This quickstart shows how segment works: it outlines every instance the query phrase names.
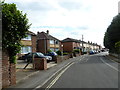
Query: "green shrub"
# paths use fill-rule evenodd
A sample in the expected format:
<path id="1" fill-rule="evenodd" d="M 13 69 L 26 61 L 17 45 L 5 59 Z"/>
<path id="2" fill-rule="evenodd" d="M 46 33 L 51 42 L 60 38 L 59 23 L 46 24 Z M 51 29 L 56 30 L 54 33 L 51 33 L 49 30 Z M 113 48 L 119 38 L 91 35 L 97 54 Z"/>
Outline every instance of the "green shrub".
<path id="1" fill-rule="evenodd" d="M 80 50 L 79 49 L 75 49 L 74 48 L 73 53 L 80 53 Z"/>
<path id="2" fill-rule="evenodd" d="M 52 50 L 48 49 L 47 52 L 48 53 L 52 52 Z"/>
<path id="3" fill-rule="evenodd" d="M 63 54 L 63 55 L 67 55 L 70 54 L 66 52 L 64 53 Z"/>
<path id="4" fill-rule="evenodd" d="M 62 55 L 62 53 L 59 49 L 56 53 L 59 55 Z"/>
<path id="5" fill-rule="evenodd" d="M 84 52 L 84 54 L 87 54 L 87 52 Z"/>

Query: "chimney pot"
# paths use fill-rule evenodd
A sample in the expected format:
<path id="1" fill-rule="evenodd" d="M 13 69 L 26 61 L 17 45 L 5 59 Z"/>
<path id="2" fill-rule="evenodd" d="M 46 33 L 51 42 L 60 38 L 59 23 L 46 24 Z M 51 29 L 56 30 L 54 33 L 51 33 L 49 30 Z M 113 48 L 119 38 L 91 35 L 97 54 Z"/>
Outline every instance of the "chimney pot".
<path id="1" fill-rule="evenodd" d="M 38 30 L 37 34 L 41 33 L 39 32 Z"/>
<path id="2" fill-rule="evenodd" d="M 47 30 L 47 34 L 49 35 L 49 30 Z"/>

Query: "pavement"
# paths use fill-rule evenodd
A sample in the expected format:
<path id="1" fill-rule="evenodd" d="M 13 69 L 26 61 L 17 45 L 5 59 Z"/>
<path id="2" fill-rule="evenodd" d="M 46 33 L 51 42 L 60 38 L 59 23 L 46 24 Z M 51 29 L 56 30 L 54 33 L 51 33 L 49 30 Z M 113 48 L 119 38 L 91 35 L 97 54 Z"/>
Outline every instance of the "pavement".
<path id="1" fill-rule="evenodd" d="M 17 60 L 16 69 L 16 83 L 17 83 L 28 78 L 33 75 L 38 73 L 40 70 L 34 70 L 33 68 L 33 64 L 31 63 L 25 68 L 27 69 L 23 69 L 26 65 L 27 63 L 23 60 Z M 55 62 L 51 62 L 47 63 L 47 69 L 48 69 L 57 65 Z"/>
<path id="2" fill-rule="evenodd" d="M 120 60 L 119 59 L 115 57 L 110 55 L 106 55 L 106 57 L 113 61 L 120 63 Z"/>
<path id="3" fill-rule="evenodd" d="M 12 86 L 8 87 L 8 89 L 13 88 L 34 88 L 38 87 L 38 88 L 42 86 L 52 78 L 64 69 L 70 64 L 75 61 L 83 57 L 84 56 L 86 55 L 82 55 L 77 57 L 76 57 L 65 60 L 60 63 L 56 65 L 56 64 L 52 62 L 50 63 L 48 63 L 48 69 L 46 70 L 32 70 L 32 67 L 30 70 L 30 66 L 25 70 L 21 69 L 23 70 L 19 70 L 16 72 L 17 76 L 16 74 L 17 78 L 16 76 L 17 80 L 17 84 Z M 17 68 L 19 69 L 21 68 L 18 68 L 18 65 Z"/>

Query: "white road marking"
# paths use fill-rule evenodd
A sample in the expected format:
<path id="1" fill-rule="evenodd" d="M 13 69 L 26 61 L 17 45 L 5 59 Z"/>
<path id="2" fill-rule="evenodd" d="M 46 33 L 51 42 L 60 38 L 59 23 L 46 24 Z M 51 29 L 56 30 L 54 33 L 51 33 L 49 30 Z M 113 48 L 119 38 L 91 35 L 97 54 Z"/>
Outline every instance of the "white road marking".
<path id="1" fill-rule="evenodd" d="M 82 57 L 83 58 L 79 59 L 79 61 L 83 61 L 87 62 L 89 59 L 89 57 L 84 57 L 86 56 Z M 84 60 L 82 59 L 87 58 Z"/>
<path id="2" fill-rule="evenodd" d="M 101 58 L 100 58 L 103 63 L 104 63 L 115 70 L 119 72 L 119 70 L 113 66 L 107 63 Z"/>
<path id="3" fill-rule="evenodd" d="M 34 90 L 35 90 L 42 87 L 45 83 L 46 83 L 56 74 L 64 68 L 64 67 L 60 69 L 50 77 L 41 85 L 38 86 L 33 89 Z M 81 56 L 81 57 L 80 61 L 86 57 Z M 65 65 L 65 67 L 69 65 L 71 63 L 67 63 L 69 64 Z M 74 64 L 74 63 L 73 62 L 73 64 Z"/>
<path id="4" fill-rule="evenodd" d="M 70 66 L 74 64 L 74 62 L 72 63 L 59 74 L 51 83 L 47 86 L 45 90 L 49 90 L 49 88 L 51 88 L 62 75 Z"/>
<path id="5" fill-rule="evenodd" d="M 89 61 L 88 60 L 88 58 L 87 58 L 85 62 Z"/>
<path id="6" fill-rule="evenodd" d="M 84 57 L 83 57 L 78 61 L 82 61 L 82 59 L 86 58 Z"/>
<path id="7" fill-rule="evenodd" d="M 35 90 L 39 88 L 40 88 L 46 83 L 54 76 L 65 67 L 69 65 L 71 63 L 69 63 L 66 65 L 62 68 L 61 68 L 51 76 L 41 85 L 38 86 L 33 89 L 34 90 Z"/>

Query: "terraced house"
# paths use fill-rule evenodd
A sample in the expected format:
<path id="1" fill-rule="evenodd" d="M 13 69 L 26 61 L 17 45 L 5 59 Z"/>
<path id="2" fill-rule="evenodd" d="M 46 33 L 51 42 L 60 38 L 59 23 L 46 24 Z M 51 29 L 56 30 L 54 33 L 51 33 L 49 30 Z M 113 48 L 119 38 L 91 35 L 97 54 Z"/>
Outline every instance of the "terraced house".
<path id="1" fill-rule="evenodd" d="M 38 32 L 37 35 L 37 51 L 40 52 L 45 53 L 43 54 L 47 53 L 47 52 L 49 49 L 56 52 L 56 51 L 61 50 L 61 41 L 58 39 L 50 35 L 48 29 L 46 33 L 44 32 Z"/>
<path id="2" fill-rule="evenodd" d="M 84 52 L 89 52 L 90 50 L 99 51 L 101 46 L 96 43 L 91 43 L 93 42 L 90 43 L 89 41 L 87 42 L 75 39 L 71 38 L 67 38 L 63 40 L 62 41 L 63 47 L 63 51 L 67 52 L 71 52 L 75 49 L 80 49 Z M 83 43 L 83 47 L 82 45 Z M 82 48 L 83 48 L 83 49 L 82 50 Z"/>

